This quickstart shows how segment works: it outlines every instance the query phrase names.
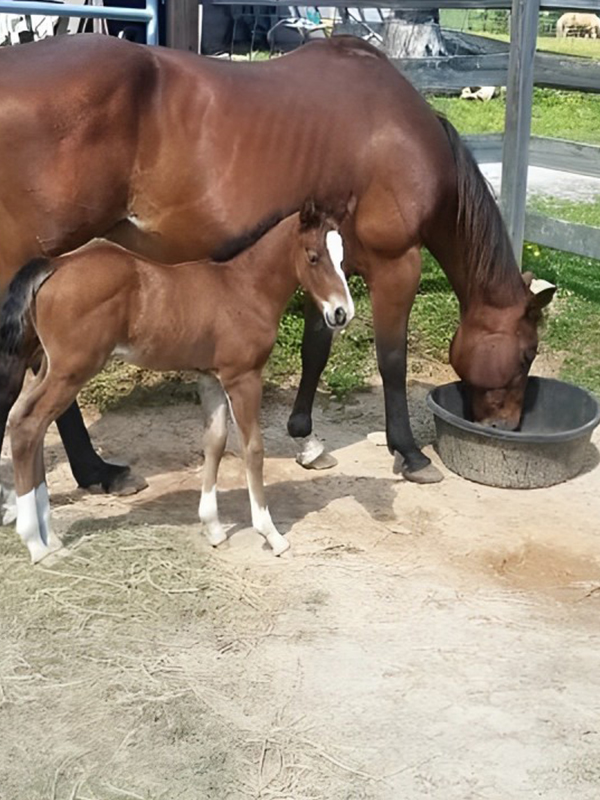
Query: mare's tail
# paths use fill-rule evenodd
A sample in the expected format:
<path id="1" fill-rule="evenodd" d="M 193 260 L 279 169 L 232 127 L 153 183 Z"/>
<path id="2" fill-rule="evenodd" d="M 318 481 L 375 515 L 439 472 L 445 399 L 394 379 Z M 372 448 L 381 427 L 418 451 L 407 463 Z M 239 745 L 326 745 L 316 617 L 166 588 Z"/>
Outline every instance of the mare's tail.
<path id="1" fill-rule="evenodd" d="M 32 349 L 32 340 L 33 328 L 30 311 L 31 303 L 38 289 L 54 270 L 51 262 L 44 258 L 36 258 L 29 262 L 18 271 L 9 286 L 0 313 L 0 450 L 2 446 L 8 415 L 21 390 Z"/>

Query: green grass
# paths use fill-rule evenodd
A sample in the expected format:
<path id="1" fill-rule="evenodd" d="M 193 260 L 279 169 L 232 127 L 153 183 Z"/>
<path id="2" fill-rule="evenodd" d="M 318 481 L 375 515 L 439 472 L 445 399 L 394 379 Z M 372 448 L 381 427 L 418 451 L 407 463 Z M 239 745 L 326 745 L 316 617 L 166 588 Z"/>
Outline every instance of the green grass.
<path id="1" fill-rule="evenodd" d="M 568 139 L 579 142 L 600 144 L 600 95 L 536 88 L 534 92 L 532 119 L 532 131 L 534 135 Z M 499 133 L 504 131 L 505 113 L 506 105 L 504 97 L 497 97 L 486 103 L 463 100 L 457 97 L 441 97 L 431 96 L 427 99 L 435 109 L 447 116 L 462 134 L 485 133 Z"/>

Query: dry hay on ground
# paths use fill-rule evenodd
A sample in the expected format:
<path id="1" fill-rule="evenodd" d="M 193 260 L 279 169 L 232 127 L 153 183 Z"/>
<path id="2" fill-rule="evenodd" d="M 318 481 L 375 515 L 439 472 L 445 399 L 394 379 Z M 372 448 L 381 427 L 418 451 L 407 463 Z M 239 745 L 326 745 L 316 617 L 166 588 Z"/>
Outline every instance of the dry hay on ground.
<path id="1" fill-rule="evenodd" d="M 56 521 L 68 547 L 51 563 L 31 568 L 13 531 L 4 528 L 0 540 L 0 792 L 1 800 L 214 800 L 387 800 L 543 797 L 547 800 L 596 800 L 600 786 L 600 639 L 597 619 L 600 594 L 598 469 L 593 450 L 587 473 L 569 484 L 533 492 L 510 492 L 475 486 L 449 474 L 441 485 L 421 487 L 392 478 L 387 450 L 364 437 L 383 425 L 381 391 L 376 387 L 345 406 L 322 402 L 317 424 L 341 462 L 333 472 L 301 472 L 282 433 L 290 399 L 273 399 L 265 410 L 268 492 L 274 518 L 291 539 L 294 558 L 275 560 L 247 526 L 249 515 L 241 461 L 230 454 L 223 464 L 222 515 L 233 531 L 229 548 L 213 552 L 200 537 L 197 520 L 200 438 L 198 410 L 194 405 L 111 414 L 95 419 L 91 434 L 108 455 L 126 455 L 149 480 L 150 488 L 137 497 L 118 499 L 75 491 L 55 436 L 47 451 Z M 425 386 L 414 385 L 411 396 L 418 435 L 425 443 L 432 435 L 423 403 Z"/>

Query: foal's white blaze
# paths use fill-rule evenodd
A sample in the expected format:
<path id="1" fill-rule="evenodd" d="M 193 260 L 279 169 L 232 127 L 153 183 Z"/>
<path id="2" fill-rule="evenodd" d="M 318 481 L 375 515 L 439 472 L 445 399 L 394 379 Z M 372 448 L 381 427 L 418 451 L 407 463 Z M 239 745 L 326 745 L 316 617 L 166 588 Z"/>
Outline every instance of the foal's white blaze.
<path id="1" fill-rule="evenodd" d="M 335 270 L 342 282 L 343 286 L 343 297 L 335 296 L 331 297 L 328 302 L 324 303 L 325 309 L 325 313 L 328 314 L 330 319 L 335 319 L 335 309 L 341 306 L 346 312 L 346 325 L 350 322 L 354 316 L 355 310 L 353 301 L 342 266 L 344 255 L 343 241 L 339 231 L 329 231 L 326 235 L 326 244 L 329 255 Z"/>
<path id="2" fill-rule="evenodd" d="M 17 522 L 16 526 L 17 532 L 29 550 L 32 562 L 35 563 L 48 554 L 48 549 L 42 537 L 38 520 L 38 516 L 35 490 L 32 490 L 25 495 L 21 496 L 17 496 Z"/>
<path id="3" fill-rule="evenodd" d="M 217 494 L 216 485 L 213 485 L 210 489 L 202 491 L 199 507 L 199 517 L 206 529 L 206 535 L 211 545 L 215 547 L 224 542 L 227 537 L 222 527 L 218 517 Z"/>

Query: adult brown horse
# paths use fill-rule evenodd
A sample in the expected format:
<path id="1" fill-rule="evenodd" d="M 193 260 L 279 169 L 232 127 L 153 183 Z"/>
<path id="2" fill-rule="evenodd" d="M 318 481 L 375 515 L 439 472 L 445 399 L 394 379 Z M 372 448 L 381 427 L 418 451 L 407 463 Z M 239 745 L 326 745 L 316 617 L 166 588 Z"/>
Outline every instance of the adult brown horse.
<path id="1" fill-rule="evenodd" d="M 0 54 L 0 292 L 21 265 L 33 257 L 58 255 L 102 235 L 146 256 L 171 263 L 208 257 L 227 259 L 256 237 L 261 220 L 283 218 L 310 196 L 324 204 L 352 194 L 358 200 L 353 222 L 343 230 L 346 247 L 345 268 L 363 275 L 372 299 L 378 363 L 383 378 L 389 450 L 401 454 L 403 473 L 412 480 L 436 480 L 440 476 L 416 445 L 409 424 L 406 396 L 406 343 L 408 318 L 420 278 L 420 248 L 425 244 L 442 265 L 461 303 L 461 322 L 451 348 L 451 361 L 459 376 L 471 386 L 475 419 L 514 428 L 519 422 L 526 375 L 536 351 L 538 309 L 549 297 L 535 298 L 521 278 L 499 211 L 476 165 L 450 124 L 439 119 L 416 91 L 375 48 L 348 36 L 312 43 L 283 58 L 263 63 L 233 63 L 86 34 L 4 49 Z M 292 436 L 305 437 L 311 432 L 311 410 L 317 383 L 328 356 L 332 335 L 309 309 L 303 345 L 303 374 L 288 429 Z M 75 404 L 58 422 L 76 480 L 83 486 L 100 483 L 108 490 L 120 488 L 127 479 L 121 468 L 104 463 L 93 451 Z M 16 392 L 10 375 L 0 376 L 0 436 Z"/>

